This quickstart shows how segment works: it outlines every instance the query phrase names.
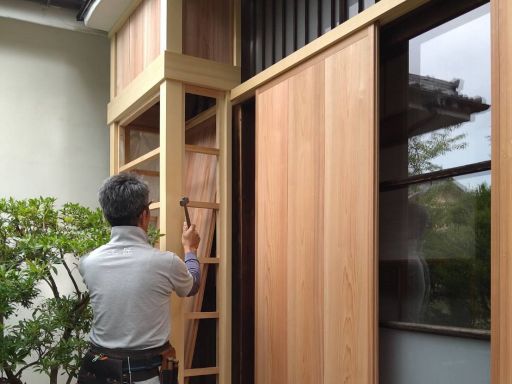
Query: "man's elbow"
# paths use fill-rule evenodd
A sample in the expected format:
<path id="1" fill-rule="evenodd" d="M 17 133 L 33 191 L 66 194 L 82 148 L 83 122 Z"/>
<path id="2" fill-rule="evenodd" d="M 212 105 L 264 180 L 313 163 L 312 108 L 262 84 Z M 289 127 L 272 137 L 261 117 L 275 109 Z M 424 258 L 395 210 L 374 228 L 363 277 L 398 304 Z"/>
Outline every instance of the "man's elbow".
<path id="1" fill-rule="evenodd" d="M 199 290 L 199 282 L 197 282 L 194 280 L 192 287 L 187 295 L 187 297 L 190 297 L 196 295 Z"/>

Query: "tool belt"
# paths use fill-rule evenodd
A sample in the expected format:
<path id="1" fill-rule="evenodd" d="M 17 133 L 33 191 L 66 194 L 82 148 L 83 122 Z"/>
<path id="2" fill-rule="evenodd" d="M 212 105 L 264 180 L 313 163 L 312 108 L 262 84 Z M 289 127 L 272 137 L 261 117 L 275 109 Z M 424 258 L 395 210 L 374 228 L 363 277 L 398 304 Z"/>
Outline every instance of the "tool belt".
<path id="1" fill-rule="evenodd" d="M 79 372 L 78 379 L 78 384 L 129 384 L 150 379 L 154 377 L 160 376 L 160 383 L 165 384 L 177 384 L 178 372 L 178 362 L 175 357 L 175 350 L 168 342 L 160 347 L 144 350 L 107 349 L 93 344 L 83 358 L 81 368 Z"/>

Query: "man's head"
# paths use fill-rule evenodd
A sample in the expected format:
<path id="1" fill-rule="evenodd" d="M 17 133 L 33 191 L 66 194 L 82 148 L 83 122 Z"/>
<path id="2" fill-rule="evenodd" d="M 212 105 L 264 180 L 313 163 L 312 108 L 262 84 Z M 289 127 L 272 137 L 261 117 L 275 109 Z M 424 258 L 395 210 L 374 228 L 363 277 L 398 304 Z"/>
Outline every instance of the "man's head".
<path id="1" fill-rule="evenodd" d="M 106 179 L 100 188 L 98 193 L 99 201 L 105 217 L 112 226 L 138 226 L 146 230 L 149 219 L 149 189 L 147 183 L 142 180 L 139 176 L 131 173 L 122 173 Z"/>

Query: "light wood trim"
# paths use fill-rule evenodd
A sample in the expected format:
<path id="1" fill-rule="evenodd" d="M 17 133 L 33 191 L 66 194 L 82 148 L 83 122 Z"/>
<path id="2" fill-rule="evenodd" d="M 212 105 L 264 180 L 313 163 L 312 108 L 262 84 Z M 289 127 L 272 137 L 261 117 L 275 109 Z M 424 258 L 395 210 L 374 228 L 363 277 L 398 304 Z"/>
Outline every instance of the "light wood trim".
<path id="1" fill-rule="evenodd" d="M 142 169 L 135 169 L 131 171 L 133 172 L 140 175 L 152 177 L 159 177 L 160 174 L 159 171 L 146 170 Z"/>
<path id="2" fill-rule="evenodd" d="M 428 2 L 430 0 L 381 0 L 364 11 L 344 22 L 337 27 L 326 33 L 305 46 L 298 50 L 231 90 L 231 100 L 234 105 L 254 96 L 256 89 L 314 56 L 333 45 L 345 39 L 352 34 L 363 29 L 369 25 L 378 22 L 383 25 L 415 9 Z"/>
<path id="3" fill-rule="evenodd" d="M 151 210 L 155 210 L 160 209 L 160 202 L 153 202 L 153 203 L 149 205 L 149 209 Z"/>
<path id="4" fill-rule="evenodd" d="M 491 384 L 502 384 L 509 383 L 512 376 L 512 367 L 510 363 L 512 356 L 512 281 L 512 261 L 510 256 L 512 251 L 512 185 L 512 111 L 510 107 L 512 99 L 512 4 L 509 0 L 491 0 L 492 56 L 492 149 L 491 221 L 491 363 Z"/>
<path id="5" fill-rule="evenodd" d="M 219 374 L 219 368 L 217 367 L 211 367 L 207 368 L 203 368 L 185 369 L 184 376 L 187 377 L 199 376 L 214 375 Z"/>
<path id="6" fill-rule="evenodd" d="M 230 90 L 240 83 L 240 69 L 230 65 L 167 51 L 157 58 L 146 68 L 108 104 L 107 113 L 107 120 L 109 124 L 114 121 L 125 120 L 133 113 L 139 111 L 142 106 L 148 103 L 148 99 L 154 96 L 164 79 L 174 80 L 205 88 L 211 88 L 215 90 Z"/>
<path id="7" fill-rule="evenodd" d="M 129 114 L 124 117 L 119 123 L 121 126 L 125 126 L 130 125 L 132 121 L 133 121 L 157 103 L 159 102 L 160 96 L 158 92 L 152 95 L 149 95 L 139 102 L 140 106 L 136 110 Z M 136 125 L 132 125 L 131 128 L 137 130 L 145 131 L 150 132 L 156 132 L 152 129 L 148 129 L 147 127 L 141 127 Z"/>
<path id="8" fill-rule="evenodd" d="M 216 112 L 216 106 L 214 106 L 202 112 L 190 119 L 185 123 L 185 129 L 187 130 L 199 125 L 214 116 L 215 116 Z"/>
<path id="9" fill-rule="evenodd" d="M 232 129 L 232 118 L 231 114 L 232 108 L 229 98 L 229 92 L 226 92 L 222 97 L 217 99 L 217 138 L 220 151 L 218 170 L 218 192 L 220 200 L 220 210 L 217 216 L 217 254 L 222 256 L 223 261 L 219 266 L 217 277 L 217 307 L 220 314 L 218 326 L 218 339 L 219 343 L 217 360 L 219 367 L 219 382 L 226 384 L 231 384 L 231 335 L 232 303 L 231 283 L 232 267 L 231 251 L 232 237 Z"/>
<path id="10" fill-rule="evenodd" d="M 124 165 L 119 167 L 119 172 L 123 172 L 128 171 L 145 162 L 153 159 L 159 156 L 161 152 L 160 149 L 161 148 L 157 148 Z"/>
<path id="11" fill-rule="evenodd" d="M 117 66 L 117 50 L 116 35 L 114 34 L 110 40 L 110 101 L 116 96 Z"/>
<path id="12" fill-rule="evenodd" d="M 212 98 L 216 98 L 221 96 L 221 92 L 218 91 L 193 85 L 188 84 L 186 85 L 185 86 L 185 92 L 188 93 L 203 96 Z"/>
<path id="13" fill-rule="evenodd" d="M 221 207 L 220 206 L 218 203 L 208 202 L 190 201 L 187 205 L 189 206 L 187 207 L 193 208 L 212 209 L 217 210 Z"/>
<path id="14" fill-rule="evenodd" d="M 131 83 L 118 93 L 118 95 L 108 104 L 107 113 L 107 121 L 110 125 L 113 121 L 125 120 L 134 113 L 139 114 L 142 107 L 149 104 L 149 101 L 154 101 L 155 96 L 158 92 L 159 86 L 164 81 L 165 58 L 165 54 L 161 54 L 131 82 Z"/>
<path id="15" fill-rule="evenodd" d="M 209 319 L 215 319 L 219 318 L 219 312 L 190 312 L 185 314 L 185 318 L 190 320 Z"/>
<path id="16" fill-rule="evenodd" d="M 182 53 L 182 42 L 183 40 L 182 35 L 182 31 L 183 9 L 182 0 L 162 0 L 167 2 L 166 23 L 166 41 L 165 50 L 177 53 Z"/>
<path id="17" fill-rule="evenodd" d="M 241 44 L 242 46 L 241 37 L 241 0 L 234 0 L 233 15 L 234 20 L 233 25 L 233 65 L 241 67 Z"/>
<path id="18" fill-rule="evenodd" d="M 213 61 L 186 55 L 181 55 L 166 50 L 165 55 L 165 78 L 178 80 L 188 84 L 195 85 L 206 88 L 212 88 L 218 90 L 230 90 L 239 84 L 241 76 L 240 68 L 230 65 Z"/>
<path id="19" fill-rule="evenodd" d="M 214 257 L 198 257 L 198 259 L 199 263 L 204 264 L 219 264 L 220 262 L 220 258 Z"/>
<path id="20" fill-rule="evenodd" d="M 185 145 L 185 151 L 189 152 L 198 153 L 202 154 L 219 156 L 220 152 L 219 153 L 219 149 L 194 145 Z"/>
<path id="21" fill-rule="evenodd" d="M 108 33 L 108 37 L 111 38 L 120 30 L 129 19 L 130 17 L 136 9 L 142 2 L 144 0 L 132 0 L 131 4 L 130 4 L 122 14 L 120 18 L 116 21 Z"/>
<path id="22" fill-rule="evenodd" d="M 160 147 L 161 151 L 160 158 L 160 231 L 164 234 L 159 241 L 160 249 L 164 251 L 175 251 L 181 249 L 182 217 L 182 209 L 178 203 L 184 192 L 185 188 L 184 168 L 185 164 L 185 154 L 184 150 L 185 136 L 183 116 L 184 116 L 184 96 L 182 83 L 166 80 L 160 85 Z M 171 333 L 170 340 L 176 351 L 176 356 L 179 361 L 184 361 L 184 333 L 183 300 L 171 294 Z M 183 383 L 184 377 L 182 369 L 179 373 L 179 382 Z"/>
<path id="23" fill-rule="evenodd" d="M 118 173 L 119 165 L 119 124 L 115 123 L 110 124 L 109 133 L 110 147 L 109 151 L 110 165 L 110 174 L 111 176 Z"/>

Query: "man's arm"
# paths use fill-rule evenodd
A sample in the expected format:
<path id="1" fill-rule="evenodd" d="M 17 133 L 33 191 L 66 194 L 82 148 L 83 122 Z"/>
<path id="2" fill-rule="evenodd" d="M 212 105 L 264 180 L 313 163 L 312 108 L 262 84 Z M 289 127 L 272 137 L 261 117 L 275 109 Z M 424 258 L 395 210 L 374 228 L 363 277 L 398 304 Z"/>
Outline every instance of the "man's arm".
<path id="1" fill-rule="evenodd" d="M 193 284 L 191 289 L 187 296 L 193 296 L 198 292 L 200 283 L 200 269 L 198 260 L 196 255 L 198 246 L 200 241 L 200 237 L 195 228 L 195 224 L 192 224 L 189 229 L 185 222 L 183 226 L 182 243 L 185 254 L 185 263 L 187 268 L 193 279 Z"/>

